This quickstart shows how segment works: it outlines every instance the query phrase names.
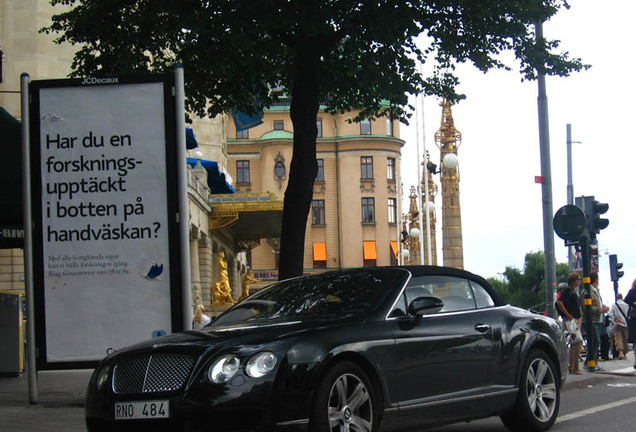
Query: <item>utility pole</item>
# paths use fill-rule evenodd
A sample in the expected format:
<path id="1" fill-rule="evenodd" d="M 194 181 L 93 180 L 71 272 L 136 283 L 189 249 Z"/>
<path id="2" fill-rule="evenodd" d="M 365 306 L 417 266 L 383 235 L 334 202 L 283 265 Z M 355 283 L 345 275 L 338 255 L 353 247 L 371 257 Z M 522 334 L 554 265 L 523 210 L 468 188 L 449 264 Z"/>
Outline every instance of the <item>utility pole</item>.
<path id="1" fill-rule="evenodd" d="M 567 205 L 573 205 L 574 203 L 573 181 L 572 176 L 572 144 L 571 125 L 567 123 L 566 128 L 567 152 Z M 572 246 L 568 246 L 568 264 L 570 272 L 574 271 L 573 270 L 573 262 L 574 255 Z"/>
<path id="2" fill-rule="evenodd" d="M 554 305 L 555 301 L 556 275 L 556 262 L 555 257 L 554 234 L 552 224 L 553 217 L 552 190 L 549 131 L 548 106 L 545 79 L 545 74 L 542 67 L 538 71 L 538 111 L 541 166 L 542 188 L 543 220 L 545 264 L 546 296 L 547 315 L 556 318 L 556 313 Z M 543 43 L 543 32 L 542 21 L 535 24 L 536 32 L 536 44 Z"/>

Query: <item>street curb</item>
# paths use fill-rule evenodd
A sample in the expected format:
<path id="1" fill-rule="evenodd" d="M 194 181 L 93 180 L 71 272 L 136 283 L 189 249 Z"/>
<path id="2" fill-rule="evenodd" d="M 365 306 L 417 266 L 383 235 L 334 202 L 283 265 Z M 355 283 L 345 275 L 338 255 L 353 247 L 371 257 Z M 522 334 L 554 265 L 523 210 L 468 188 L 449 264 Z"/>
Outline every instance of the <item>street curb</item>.
<path id="1" fill-rule="evenodd" d="M 585 375 L 581 376 L 577 376 L 569 375 L 562 389 L 564 391 L 575 389 L 587 388 L 585 387 L 596 385 L 605 381 L 621 378 L 625 378 L 627 377 L 632 378 L 636 376 L 636 370 L 631 370 L 631 368 L 624 368 L 626 369 L 604 371 L 600 372 L 584 372 Z"/>

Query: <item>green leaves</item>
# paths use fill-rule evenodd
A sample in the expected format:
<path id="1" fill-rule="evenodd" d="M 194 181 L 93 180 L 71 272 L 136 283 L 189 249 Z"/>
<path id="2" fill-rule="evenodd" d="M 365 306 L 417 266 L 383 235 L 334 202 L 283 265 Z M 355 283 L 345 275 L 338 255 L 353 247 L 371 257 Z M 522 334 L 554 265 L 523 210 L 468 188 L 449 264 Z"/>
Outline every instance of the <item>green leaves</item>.
<path id="1" fill-rule="evenodd" d="M 269 87 L 280 84 L 289 95 L 295 85 L 305 85 L 296 79 L 297 61 L 301 52 L 317 58 L 320 98 L 331 112 L 363 108 L 362 114 L 371 117 L 387 114 L 406 121 L 408 95 L 422 92 L 456 101 L 463 97 L 454 92 L 460 79 L 454 73 L 455 64 L 471 62 L 483 72 L 493 68 L 513 68 L 502 62 L 499 53 L 513 50 L 519 63 L 518 67 L 524 78 L 534 79 L 538 68 L 545 73 L 564 76 L 585 67 L 579 59 L 571 59 L 568 53 L 558 53 L 558 41 L 535 41 L 533 27 L 535 21 L 548 19 L 568 3 L 561 0 L 458 0 L 412 1 L 384 0 L 372 2 L 349 0 L 98 0 L 52 0 L 53 5 L 75 6 L 72 10 L 60 13 L 44 31 L 58 33 L 57 43 L 77 43 L 78 49 L 73 66 L 75 76 L 137 74 L 171 71 L 177 63 L 185 67 L 188 108 L 200 115 L 251 109 L 255 91 L 263 105 L 270 105 L 275 98 Z M 418 74 L 419 61 L 433 64 L 429 77 Z M 383 101 L 392 101 L 389 109 Z"/>
<path id="2" fill-rule="evenodd" d="M 521 270 L 511 266 L 506 267 L 503 276 L 500 280 L 490 278 L 489 281 L 497 293 L 506 301 L 513 305 L 527 309 L 531 308 L 538 311 L 543 311 L 545 308 L 545 256 L 542 251 L 526 253 L 524 264 L 524 268 Z M 562 282 L 567 281 L 567 277 L 569 272 L 568 264 L 561 263 L 557 263 L 556 267 L 557 281 Z"/>

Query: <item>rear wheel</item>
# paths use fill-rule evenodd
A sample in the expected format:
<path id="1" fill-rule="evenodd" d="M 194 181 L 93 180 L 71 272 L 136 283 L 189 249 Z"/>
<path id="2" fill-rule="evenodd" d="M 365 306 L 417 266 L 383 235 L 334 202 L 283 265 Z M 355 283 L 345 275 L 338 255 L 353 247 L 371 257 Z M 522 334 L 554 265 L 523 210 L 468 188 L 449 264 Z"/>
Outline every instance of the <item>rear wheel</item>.
<path id="1" fill-rule="evenodd" d="M 310 432 L 377 432 L 379 425 L 379 416 L 377 402 L 370 379 L 362 369 L 354 363 L 348 361 L 339 363 L 327 371 L 320 382 L 314 396 L 310 420 Z"/>
<path id="2" fill-rule="evenodd" d="M 513 410 L 501 417 L 504 424 L 509 430 L 516 432 L 532 432 L 545 431 L 553 425 L 558 415 L 560 400 L 560 392 L 557 372 L 553 362 L 546 353 L 540 350 L 533 350 L 529 354 L 524 363 L 518 396 Z"/>

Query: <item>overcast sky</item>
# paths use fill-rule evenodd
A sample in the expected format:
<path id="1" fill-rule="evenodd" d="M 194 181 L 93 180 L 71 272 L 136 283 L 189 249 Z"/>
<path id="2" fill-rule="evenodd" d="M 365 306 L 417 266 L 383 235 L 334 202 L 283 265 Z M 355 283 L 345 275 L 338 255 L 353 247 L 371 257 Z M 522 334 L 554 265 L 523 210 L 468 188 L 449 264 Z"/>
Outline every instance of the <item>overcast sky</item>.
<path id="1" fill-rule="evenodd" d="M 619 292 L 626 293 L 636 276 L 635 215 L 636 140 L 634 126 L 636 90 L 633 80 L 636 68 L 634 57 L 636 2 L 629 0 L 607 0 L 603 2 L 572 0 L 572 6 L 544 25 L 544 36 L 561 41 L 561 49 L 593 66 L 568 78 L 546 77 L 548 101 L 553 204 L 553 213 L 567 203 L 567 178 L 566 125 L 571 123 L 573 147 L 573 196 L 592 195 L 599 201 L 609 203 L 609 226 L 598 235 L 601 289 L 606 304 L 614 302 L 609 270 L 609 254 L 617 254 L 625 273 L 620 282 Z M 537 82 L 521 82 L 519 72 L 494 71 L 484 74 L 467 65 L 458 69 L 461 82 L 460 91 L 468 97 L 453 108 L 455 125 L 462 135 L 462 143 L 458 151 L 461 180 L 460 185 L 465 268 L 486 277 L 495 277 L 509 265 L 522 269 L 525 253 L 544 250 L 542 193 L 540 184 L 535 183 L 535 176 L 541 175 L 537 101 L 538 87 Z M 402 174 L 405 197 L 411 185 L 418 183 L 416 123 L 414 116 L 408 127 L 401 125 L 401 135 L 406 141 L 402 157 Z M 420 128 L 432 160 L 439 165 L 439 151 L 434 142 L 434 133 L 440 128 L 441 110 L 438 99 L 426 98 Z M 555 253 L 557 262 L 567 263 L 567 251 L 561 239 L 555 235 Z M 441 191 L 437 199 L 439 257 L 441 257 Z"/>

